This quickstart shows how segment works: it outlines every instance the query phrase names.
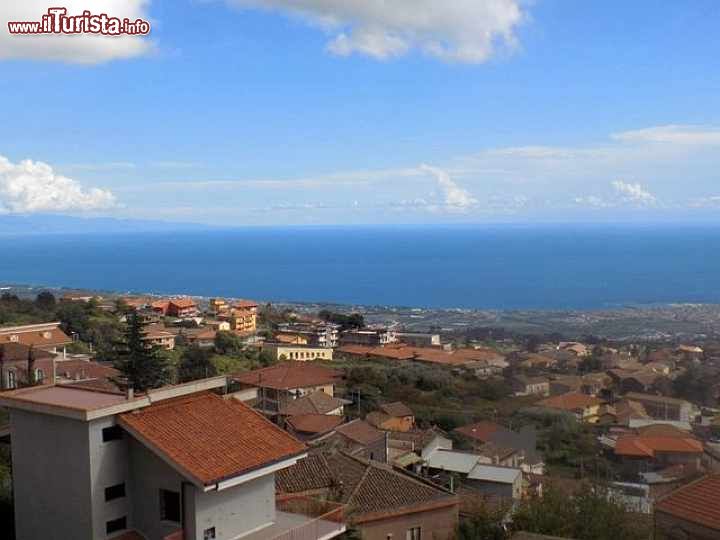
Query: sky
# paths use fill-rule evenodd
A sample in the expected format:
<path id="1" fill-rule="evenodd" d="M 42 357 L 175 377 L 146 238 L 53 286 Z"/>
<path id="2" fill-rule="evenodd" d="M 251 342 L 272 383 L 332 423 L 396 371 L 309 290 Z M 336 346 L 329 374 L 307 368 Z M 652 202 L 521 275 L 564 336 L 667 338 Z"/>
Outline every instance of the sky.
<path id="1" fill-rule="evenodd" d="M 717 221 L 720 216 L 720 47 L 720 4 L 715 0 L 611 0 L 580 2 L 549 0 L 72 0 L 63 2 L 28 0 L 0 4 L 0 214 L 60 213 L 228 225 L 423 224 L 507 222 Z M 149 36 L 10 36 L 6 21 L 34 21 L 59 2 L 73 15 L 83 10 L 151 22 Z"/>

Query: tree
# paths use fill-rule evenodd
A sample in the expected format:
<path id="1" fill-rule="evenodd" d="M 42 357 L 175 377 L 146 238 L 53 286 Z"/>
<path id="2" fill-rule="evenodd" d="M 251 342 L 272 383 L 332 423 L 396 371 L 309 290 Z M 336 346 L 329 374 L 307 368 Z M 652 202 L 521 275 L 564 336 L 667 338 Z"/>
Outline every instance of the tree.
<path id="1" fill-rule="evenodd" d="M 218 372 L 211 360 L 212 353 L 207 349 L 203 349 L 196 345 L 192 345 L 185 350 L 182 354 L 178 368 L 178 376 L 179 382 L 188 382 L 214 376 Z"/>
<path id="2" fill-rule="evenodd" d="M 43 291 L 36 296 L 35 301 L 35 305 L 40 309 L 44 311 L 54 311 L 56 307 L 56 298 L 51 292 L 47 291 Z"/>
<path id="3" fill-rule="evenodd" d="M 115 356 L 114 367 L 119 370 L 125 379 L 124 383 L 131 385 L 136 390 L 142 392 L 168 384 L 171 379 L 171 375 L 167 360 L 162 354 L 158 346 L 150 344 L 144 339 L 146 335 L 145 325 L 137 314 L 131 314 L 128 319 L 123 339 L 117 344 Z"/>
<path id="4" fill-rule="evenodd" d="M 241 338 L 232 332 L 228 331 L 218 331 L 215 336 L 214 343 L 215 350 L 220 354 L 227 355 L 235 355 L 240 353 L 243 348 L 243 344 Z"/>

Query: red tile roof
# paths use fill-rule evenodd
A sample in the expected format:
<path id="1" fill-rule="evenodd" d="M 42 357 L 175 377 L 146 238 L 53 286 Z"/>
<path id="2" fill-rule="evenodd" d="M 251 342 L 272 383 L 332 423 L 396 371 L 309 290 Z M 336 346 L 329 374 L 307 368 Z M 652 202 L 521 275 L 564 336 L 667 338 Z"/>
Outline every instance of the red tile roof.
<path id="1" fill-rule="evenodd" d="M 621 437 L 617 441 L 614 451 L 616 455 L 635 457 L 645 457 L 654 458 L 657 452 L 666 453 L 688 453 L 699 454 L 703 453 L 703 447 L 702 443 L 689 436 L 683 438 L 677 437 L 654 437 L 646 436 L 630 435 Z"/>
<path id="2" fill-rule="evenodd" d="M 313 434 L 317 434 L 328 433 L 344 422 L 343 417 L 338 415 L 312 414 L 302 414 L 288 417 L 287 420 L 289 427 L 298 432 Z"/>
<path id="3" fill-rule="evenodd" d="M 0 343 L 10 343 L 17 342 L 28 346 L 43 347 L 54 347 L 71 343 L 72 341 L 59 327 L 59 323 L 49 323 L 46 325 L 31 325 L 16 327 L 4 328 L 0 328 Z"/>
<path id="4" fill-rule="evenodd" d="M 353 441 L 363 445 L 370 445 L 386 435 L 383 431 L 377 429 L 369 423 L 359 419 L 357 419 L 342 425 L 335 429 L 336 432 Z"/>
<path id="5" fill-rule="evenodd" d="M 540 406 L 568 411 L 576 411 L 595 406 L 599 406 L 603 403 L 600 399 L 581 393 L 570 392 L 562 395 L 554 396 L 539 402 Z"/>
<path id="6" fill-rule="evenodd" d="M 489 421 L 482 421 L 477 423 L 456 428 L 454 431 L 463 435 L 469 438 L 483 443 L 488 442 L 493 434 L 499 431 L 508 431 L 504 427 Z"/>
<path id="7" fill-rule="evenodd" d="M 309 414 L 326 414 L 334 411 L 347 403 L 345 400 L 333 397 L 320 390 L 306 396 L 292 400 L 284 404 L 280 409 L 280 414 L 289 416 Z"/>
<path id="8" fill-rule="evenodd" d="M 233 305 L 233 307 L 240 309 L 247 309 L 256 308 L 258 307 L 258 303 L 250 300 L 237 300 Z"/>
<path id="9" fill-rule="evenodd" d="M 4 362 L 27 361 L 30 353 L 30 346 L 20 343 L 9 342 L 5 343 L 0 343 L 0 362 Z M 54 355 L 43 350 L 33 348 L 33 353 L 35 360 L 52 359 Z"/>
<path id="10" fill-rule="evenodd" d="M 181 309 L 188 308 L 192 308 L 197 306 L 196 302 L 190 298 L 174 298 L 169 301 L 169 304 Z"/>
<path id="11" fill-rule="evenodd" d="M 56 362 L 56 376 L 70 380 L 107 379 L 120 376 L 120 372 L 116 369 L 110 366 L 101 364 L 95 361 L 79 360 L 61 360 Z"/>
<path id="12" fill-rule="evenodd" d="M 287 390 L 312 387 L 333 384 L 341 378 L 341 372 L 337 370 L 328 368 L 309 362 L 285 362 L 269 367 L 232 375 L 233 380 L 240 383 L 260 387 Z"/>
<path id="13" fill-rule="evenodd" d="M 305 449 L 304 445 L 245 404 L 233 399 L 224 399 L 212 393 L 202 393 L 178 399 L 160 402 L 143 409 L 120 415 L 120 425 L 153 450 L 172 463 L 187 476 L 207 486 L 303 453 Z"/>
<path id="14" fill-rule="evenodd" d="M 714 474 L 703 478 L 680 488 L 657 502 L 655 508 L 656 512 L 666 513 L 683 520 L 701 525 L 708 528 L 718 531 L 720 536 L 720 475 Z"/>
<path id="15" fill-rule="evenodd" d="M 401 417 L 414 416 L 413 412 L 408 406 L 401 402 L 391 402 L 393 403 L 380 404 L 380 410 L 389 416 L 394 417 Z"/>

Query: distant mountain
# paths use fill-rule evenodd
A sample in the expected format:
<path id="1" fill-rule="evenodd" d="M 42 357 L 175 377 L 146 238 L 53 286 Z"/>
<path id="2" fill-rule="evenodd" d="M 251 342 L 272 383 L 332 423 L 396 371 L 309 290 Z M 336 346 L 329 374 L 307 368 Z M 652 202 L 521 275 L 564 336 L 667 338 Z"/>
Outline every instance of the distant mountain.
<path id="1" fill-rule="evenodd" d="M 199 224 L 166 222 L 160 221 L 105 218 L 90 218 L 44 214 L 35 214 L 33 215 L 0 215 L 0 235 L 41 234 L 73 234 L 106 233 L 153 232 L 188 231 L 199 231 L 216 229 L 216 227 Z"/>

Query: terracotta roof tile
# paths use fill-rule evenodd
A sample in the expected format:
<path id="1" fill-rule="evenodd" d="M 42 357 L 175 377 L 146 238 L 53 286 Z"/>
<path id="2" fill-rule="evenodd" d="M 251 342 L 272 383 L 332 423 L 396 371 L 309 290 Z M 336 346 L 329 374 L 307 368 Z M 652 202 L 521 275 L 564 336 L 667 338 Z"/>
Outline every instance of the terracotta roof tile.
<path id="1" fill-rule="evenodd" d="M 570 392 L 568 393 L 548 398 L 539 402 L 540 406 L 568 411 L 574 411 L 594 406 L 598 406 L 603 403 L 600 399 L 581 393 Z"/>
<path id="2" fill-rule="evenodd" d="M 484 442 L 488 442 L 491 438 L 492 435 L 499 431 L 508 431 L 506 428 L 490 421 L 482 421 L 477 423 L 456 428 L 454 431 L 464 436 L 477 441 Z"/>
<path id="3" fill-rule="evenodd" d="M 337 370 L 328 368 L 309 362 L 285 362 L 268 367 L 248 372 L 234 374 L 232 378 L 237 382 L 254 386 L 286 390 L 333 384 L 341 378 L 341 372 Z"/>
<path id="4" fill-rule="evenodd" d="M 392 403 L 380 404 L 380 410 L 389 416 L 394 417 L 399 417 L 414 416 L 413 412 L 408 406 L 401 402 L 394 402 Z"/>
<path id="5" fill-rule="evenodd" d="M 655 507 L 656 511 L 666 513 L 686 521 L 692 522 L 720 532 L 720 475 L 716 474 L 701 479 L 680 488 L 659 501 Z"/>
<path id="6" fill-rule="evenodd" d="M 21 361 L 27 361 L 30 353 L 30 346 L 21 343 L 8 342 L 4 343 L 0 343 L 0 362 L 4 361 L 8 362 Z M 55 355 L 40 349 L 33 348 L 33 352 L 35 360 L 52 359 Z"/>
<path id="7" fill-rule="evenodd" d="M 290 401 L 282 406 L 279 412 L 283 415 L 327 414 L 345 405 L 348 401 L 333 397 L 319 389 L 318 391 L 300 398 Z"/>
<path id="8" fill-rule="evenodd" d="M 616 443 L 614 451 L 616 455 L 654 458 L 657 452 L 670 453 L 691 453 L 700 454 L 704 451 L 702 443 L 689 436 L 683 438 L 671 436 L 662 437 L 656 436 L 628 435 L 619 438 Z"/>
<path id="9" fill-rule="evenodd" d="M 133 412 L 120 415 L 120 424 L 134 436 L 177 466 L 189 476 L 207 485 L 248 472 L 287 458 L 301 454 L 305 450 L 305 446 L 245 404 L 233 399 L 224 399 L 212 393 L 202 394 L 161 402 Z"/>
<path id="10" fill-rule="evenodd" d="M 385 437 L 385 433 L 379 430 L 364 420 L 357 419 L 336 428 L 336 432 L 351 440 L 364 445 L 368 445 L 374 443 L 379 439 Z"/>
<path id="11" fill-rule="evenodd" d="M 336 415 L 314 414 L 302 414 L 288 417 L 287 422 L 290 428 L 297 432 L 311 434 L 321 434 L 328 433 L 344 422 L 343 417 Z"/>
<path id="12" fill-rule="evenodd" d="M 174 298 L 169 301 L 169 304 L 181 309 L 186 308 L 192 308 L 197 306 L 197 303 L 193 299 L 189 298 Z"/>
<path id="13" fill-rule="evenodd" d="M 39 325 L 29 325 L 25 327 L 0 328 L 0 343 L 8 343 L 17 342 L 28 346 L 43 347 L 52 347 L 69 344 L 73 341 L 57 326 L 61 323 L 49 323 L 46 328 Z"/>

